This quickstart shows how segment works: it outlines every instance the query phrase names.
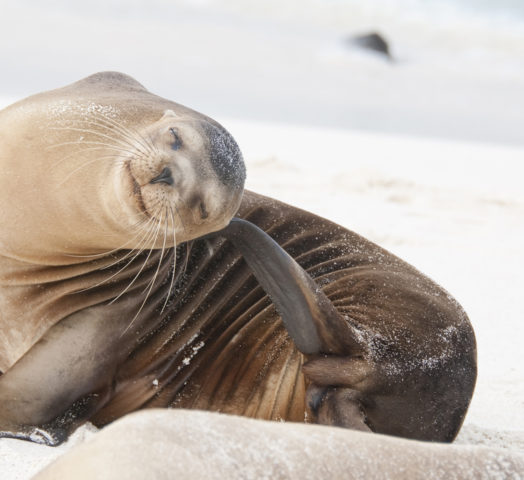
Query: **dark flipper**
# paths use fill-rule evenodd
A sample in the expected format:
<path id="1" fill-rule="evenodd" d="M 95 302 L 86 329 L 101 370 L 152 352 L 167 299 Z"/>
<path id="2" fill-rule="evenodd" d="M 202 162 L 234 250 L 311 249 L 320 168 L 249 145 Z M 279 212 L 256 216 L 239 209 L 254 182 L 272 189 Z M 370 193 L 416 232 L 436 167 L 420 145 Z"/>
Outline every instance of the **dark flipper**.
<path id="1" fill-rule="evenodd" d="M 371 431 L 361 405 L 361 394 L 350 387 L 356 383 L 363 386 L 373 380 L 373 370 L 362 357 L 362 347 L 355 341 L 349 324 L 337 311 L 331 302 L 306 271 L 268 235 L 262 230 L 248 221 L 235 218 L 220 234 L 227 238 L 242 254 L 249 267 L 276 307 L 289 334 L 300 351 L 311 359 L 304 371 L 307 378 L 311 377 L 306 400 L 311 416 L 315 422 L 328 425 L 335 425 L 365 431 Z M 328 358 L 324 354 L 330 354 Z"/>
<path id="2" fill-rule="evenodd" d="M 84 422 L 107 401 L 115 366 L 113 351 L 120 336 L 117 322 L 108 321 L 108 315 L 102 315 L 103 308 L 93 307 L 67 317 L 54 326 L 16 363 L 0 378 L 0 437 L 23 439 L 52 446 L 62 443 L 74 429 Z"/>
<path id="3" fill-rule="evenodd" d="M 297 348 L 304 354 L 313 354 L 324 353 L 344 355 L 357 355 L 361 353 L 361 347 L 354 339 L 350 326 L 335 309 L 331 302 L 308 274 L 268 235 L 262 230 L 248 221 L 234 218 L 226 228 L 218 233 L 228 239 L 240 251 L 262 287 L 272 300 Z"/>
<path id="4" fill-rule="evenodd" d="M 99 395 L 90 395 L 76 402 L 61 415 L 49 422 L 38 425 L 31 425 L 25 424 L 19 425 L 7 426 L 4 421 L 0 421 L 0 438 L 10 438 L 29 441 L 50 446 L 57 446 L 66 441 L 72 432 L 89 418 L 93 411 L 98 410 L 98 404 L 100 400 Z"/>

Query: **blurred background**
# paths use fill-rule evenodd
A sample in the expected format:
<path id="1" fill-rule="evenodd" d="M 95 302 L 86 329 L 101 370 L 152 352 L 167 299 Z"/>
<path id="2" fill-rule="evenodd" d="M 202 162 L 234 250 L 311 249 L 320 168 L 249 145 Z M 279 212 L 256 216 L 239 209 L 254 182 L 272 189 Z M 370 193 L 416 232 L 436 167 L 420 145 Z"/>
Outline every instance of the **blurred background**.
<path id="1" fill-rule="evenodd" d="M 315 212 L 370 238 L 415 265 L 449 290 L 466 309 L 475 328 L 479 347 L 479 378 L 474 399 L 459 441 L 524 449 L 524 372 L 522 368 L 522 293 L 524 289 L 524 188 L 524 2 L 520 0 L 135 0 L 0 0 L 0 107 L 33 93 L 63 86 L 98 71 L 115 70 L 129 74 L 154 93 L 207 114 L 224 124 L 239 142 L 247 164 L 249 188 Z M 362 36 L 377 32 L 388 45 L 389 56 L 362 46 Z"/>
<path id="2" fill-rule="evenodd" d="M 14 99 L 69 83 L 100 70 L 116 70 L 128 73 L 154 92 L 212 116 L 333 127 L 514 144 L 524 144 L 524 3 L 520 0 L 201 0 L 0 0 L 0 48 L 1 96 Z M 373 32 L 379 33 L 389 43 L 392 60 L 356 47 L 349 38 Z"/>

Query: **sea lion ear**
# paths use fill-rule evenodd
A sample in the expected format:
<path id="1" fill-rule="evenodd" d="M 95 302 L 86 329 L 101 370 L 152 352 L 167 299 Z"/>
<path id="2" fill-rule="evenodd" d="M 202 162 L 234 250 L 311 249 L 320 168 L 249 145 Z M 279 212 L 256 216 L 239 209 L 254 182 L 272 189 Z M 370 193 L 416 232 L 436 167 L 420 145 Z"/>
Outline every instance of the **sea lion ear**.
<path id="1" fill-rule="evenodd" d="M 177 117 L 177 115 L 173 110 L 169 109 L 165 110 L 163 115 L 162 118 L 162 119 L 169 118 Z"/>

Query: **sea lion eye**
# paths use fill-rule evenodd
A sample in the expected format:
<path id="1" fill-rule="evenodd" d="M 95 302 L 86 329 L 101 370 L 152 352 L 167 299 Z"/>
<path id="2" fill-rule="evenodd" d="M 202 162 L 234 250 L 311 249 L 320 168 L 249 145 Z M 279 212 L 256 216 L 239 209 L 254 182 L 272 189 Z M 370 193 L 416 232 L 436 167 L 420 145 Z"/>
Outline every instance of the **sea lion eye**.
<path id="1" fill-rule="evenodd" d="M 160 174 L 154 178 L 150 181 L 151 184 L 160 183 L 165 183 L 169 185 L 173 185 L 174 181 L 171 170 L 169 167 L 164 167 Z"/>
<path id="2" fill-rule="evenodd" d="M 173 150 L 177 150 L 181 147 L 182 143 L 174 128 L 170 128 L 169 130 L 173 136 L 174 137 L 174 141 L 171 145 L 171 147 Z"/>

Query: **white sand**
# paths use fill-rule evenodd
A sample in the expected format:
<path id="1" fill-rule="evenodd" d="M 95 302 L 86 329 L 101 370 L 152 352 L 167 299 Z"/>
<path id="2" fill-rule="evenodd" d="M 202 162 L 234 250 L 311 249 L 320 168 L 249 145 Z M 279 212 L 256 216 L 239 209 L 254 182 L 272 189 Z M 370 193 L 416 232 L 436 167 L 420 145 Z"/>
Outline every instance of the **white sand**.
<path id="1" fill-rule="evenodd" d="M 524 288 L 524 190 L 521 185 L 524 171 L 524 24 L 521 17 L 454 8 L 453 1 L 390 0 L 302 0 L 251 2 L 240 0 L 95 0 L 86 3 L 61 0 L 4 0 L 0 17 L 0 63 L 2 70 L 0 107 L 28 94 L 63 85 L 99 70 L 120 70 L 132 75 L 154 92 L 216 117 L 233 133 L 244 152 L 248 168 L 248 187 L 325 216 L 371 239 L 404 258 L 449 290 L 466 307 L 478 337 L 479 379 L 471 408 L 457 442 L 490 444 L 524 451 L 524 376 L 521 344 L 524 334 L 520 302 Z M 71 444 L 55 449 L 0 438 L 0 478 L 25 479 Z M 390 64 L 377 57 L 347 49 L 342 43 L 347 34 L 378 29 L 391 40 L 397 63 Z M 86 430 L 85 426 L 74 441 L 80 441 Z M 502 2 L 485 2 L 488 7 Z"/>

